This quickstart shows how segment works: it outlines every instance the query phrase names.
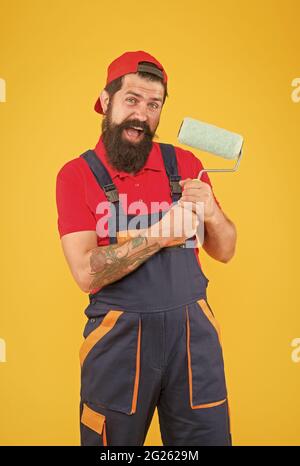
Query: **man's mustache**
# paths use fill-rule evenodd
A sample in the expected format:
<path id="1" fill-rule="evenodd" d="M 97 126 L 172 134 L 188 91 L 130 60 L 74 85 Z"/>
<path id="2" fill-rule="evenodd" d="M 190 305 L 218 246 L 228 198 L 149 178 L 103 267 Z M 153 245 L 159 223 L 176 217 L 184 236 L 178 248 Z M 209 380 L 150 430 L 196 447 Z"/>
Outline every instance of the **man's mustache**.
<path id="1" fill-rule="evenodd" d="M 154 135 L 150 129 L 149 125 L 148 124 L 144 122 L 140 122 L 139 120 L 129 120 L 131 121 L 124 122 L 118 125 L 117 126 L 117 127 L 120 132 L 124 129 L 127 129 L 133 127 L 140 128 L 143 130 L 144 134 L 148 135 L 152 137 Z"/>

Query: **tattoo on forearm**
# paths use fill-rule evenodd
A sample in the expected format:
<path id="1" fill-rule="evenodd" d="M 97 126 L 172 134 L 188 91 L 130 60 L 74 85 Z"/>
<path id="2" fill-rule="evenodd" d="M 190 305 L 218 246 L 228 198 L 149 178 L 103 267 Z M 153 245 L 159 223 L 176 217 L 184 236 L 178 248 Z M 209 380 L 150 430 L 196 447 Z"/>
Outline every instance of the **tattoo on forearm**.
<path id="1" fill-rule="evenodd" d="M 90 290 L 105 286 L 119 279 L 133 271 L 160 249 L 160 246 L 158 242 L 149 245 L 146 237 L 138 236 L 121 245 L 116 244 L 103 247 L 98 247 L 92 250 L 90 258 L 90 264 L 92 279 L 89 288 Z"/>

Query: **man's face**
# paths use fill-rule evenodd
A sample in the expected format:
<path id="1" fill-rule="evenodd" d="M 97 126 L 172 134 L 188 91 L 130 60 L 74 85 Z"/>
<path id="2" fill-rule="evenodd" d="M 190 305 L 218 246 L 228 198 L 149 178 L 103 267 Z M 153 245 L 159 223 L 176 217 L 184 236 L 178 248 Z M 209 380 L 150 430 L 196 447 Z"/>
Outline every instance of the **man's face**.
<path id="1" fill-rule="evenodd" d="M 115 93 L 111 101 L 106 91 L 102 91 L 101 100 L 103 110 L 107 113 L 102 123 L 103 140 L 110 162 L 116 169 L 130 173 L 135 173 L 143 167 L 152 148 L 152 141 L 159 123 L 164 94 L 164 87 L 161 82 L 147 80 L 140 77 L 136 74 L 126 74 L 123 79 L 123 85 L 121 89 Z"/>

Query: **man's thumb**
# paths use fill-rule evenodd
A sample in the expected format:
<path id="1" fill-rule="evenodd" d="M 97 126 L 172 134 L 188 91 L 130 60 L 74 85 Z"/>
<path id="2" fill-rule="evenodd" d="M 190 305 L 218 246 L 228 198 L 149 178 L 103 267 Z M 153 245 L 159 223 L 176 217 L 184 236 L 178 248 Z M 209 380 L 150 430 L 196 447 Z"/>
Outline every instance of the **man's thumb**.
<path id="1" fill-rule="evenodd" d="M 180 180 L 179 183 L 182 187 L 187 181 L 191 180 L 191 178 L 187 178 L 183 180 Z"/>

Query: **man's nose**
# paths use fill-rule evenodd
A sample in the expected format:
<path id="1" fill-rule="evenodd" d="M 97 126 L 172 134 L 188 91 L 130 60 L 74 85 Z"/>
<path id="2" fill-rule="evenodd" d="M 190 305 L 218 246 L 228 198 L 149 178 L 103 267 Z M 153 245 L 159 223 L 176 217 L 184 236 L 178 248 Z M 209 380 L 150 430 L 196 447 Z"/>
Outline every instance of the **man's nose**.
<path id="1" fill-rule="evenodd" d="M 134 117 L 135 118 L 142 122 L 146 122 L 148 117 L 147 112 L 147 107 L 148 106 L 141 104 L 135 108 Z"/>

